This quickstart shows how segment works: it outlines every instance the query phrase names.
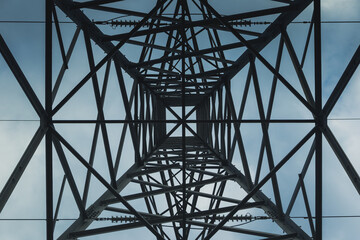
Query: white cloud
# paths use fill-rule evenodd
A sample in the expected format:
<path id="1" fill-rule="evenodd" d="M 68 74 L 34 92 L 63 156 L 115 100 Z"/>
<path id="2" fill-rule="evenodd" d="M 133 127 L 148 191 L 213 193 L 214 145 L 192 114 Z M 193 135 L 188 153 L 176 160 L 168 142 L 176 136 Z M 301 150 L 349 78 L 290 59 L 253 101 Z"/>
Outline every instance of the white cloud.
<path id="1" fill-rule="evenodd" d="M 322 0 L 321 3 L 323 18 L 325 20 L 337 20 L 352 19 L 358 17 L 359 17 L 360 2 L 357 0 Z M 357 20 L 359 19 L 354 19 Z"/>

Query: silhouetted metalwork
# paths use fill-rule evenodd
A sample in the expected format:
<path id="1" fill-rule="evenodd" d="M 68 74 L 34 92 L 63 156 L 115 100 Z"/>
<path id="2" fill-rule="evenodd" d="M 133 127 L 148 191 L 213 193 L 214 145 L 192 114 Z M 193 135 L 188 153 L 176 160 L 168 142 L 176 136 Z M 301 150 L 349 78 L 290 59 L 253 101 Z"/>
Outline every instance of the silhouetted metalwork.
<path id="1" fill-rule="evenodd" d="M 137 7 L 135 1 L 105 0 L 75 2 L 71 0 L 47 0 L 46 5 L 46 54 L 45 75 L 46 101 L 43 107 L 11 53 L 2 37 L 0 37 L 0 51 L 42 122 L 0 195 L 0 210 L 2 210 L 43 138 L 46 143 L 46 178 L 47 240 L 53 239 L 65 186 L 69 186 L 79 217 L 57 239 L 64 240 L 124 231 L 144 227 L 157 239 L 210 239 L 219 232 L 226 231 L 258 239 L 322 239 L 322 135 L 326 138 L 356 189 L 360 193 L 359 176 L 327 124 L 327 118 L 360 63 L 360 52 L 358 48 L 324 107 L 322 101 L 320 1 L 304 0 L 273 0 L 262 6 L 253 6 L 251 11 L 241 9 L 249 2 L 233 1 L 234 7 L 205 0 L 162 0 L 141 2 Z M 275 157 L 270 130 L 272 124 L 305 124 L 308 128 L 301 139 L 281 158 Z M 65 119 L 57 116 L 84 87 L 91 85 L 97 115 L 95 119 Z M 81 79 L 74 77 L 75 85 L 59 100 L 55 101 L 66 71 L 77 66 L 70 59 L 81 32 L 84 36 L 85 56 L 90 71 Z M 69 137 L 62 134 L 58 125 L 89 124 L 93 127 L 93 140 L 87 157 L 83 156 Z M 299 178 L 292 188 L 289 204 L 285 206 L 279 182 L 280 172 L 301 148 L 304 152 L 302 166 L 292 174 Z M 308 26 L 308 34 L 302 49 L 302 57 L 298 57 L 286 27 L 308 8 L 313 10 Z M 276 96 L 281 94 L 278 89 L 280 85 L 288 95 L 280 96 L 281 101 L 297 101 L 313 118 L 273 119 L 272 114 Z M 67 49 L 64 43 L 58 16 L 62 12 L 78 26 Z M 257 126 L 260 138 L 257 156 L 247 154 L 248 141 L 242 132 L 251 124 Z M 315 203 L 315 212 L 311 212 L 312 207 L 308 197 L 309 189 L 304 180 L 311 161 L 315 162 Z M 290 216 L 296 200 L 301 201 L 307 214 L 307 227 L 300 227 Z M 64 175 L 56 202 L 53 185 L 54 163 L 58 158 Z M 57 78 L 53 80 L 53 34 L 59 48 L 62 65 Z M 120 118 L 108 118 L 104 106 L 107 101 L 113 101 L 112 105 L 123 110 Z M 255 101 L 253 110 L 258 117 L 251 119 L 244 117 L 247 102 L 251 95 Z M 118 99 L 107 99 L 109 81 L 116 79 Z M 87 172 L 81 183 L 70 159 L 78 161 Z M 310 50 L 313 51 L 312 77 L 303 70 Z M 290 81 L 279 69 L 285 64 L 296 71 Z M 109 128 L 115 125 L 121 130 L 120 137 L 114 145 Z M 88 195 L 99 191 L 92 184 L 93 180 L 99 182 L 105 189 L 95 200 Z M 261 52 L 271 44 L 271 59 Z M 281 59 L 286 50 L 291 61 L 284 63 Z M 125 171 L 121 166 L 125 160 L 133 165 Z M 232 226 L 232 221 L 244 221 L 248 225 Z M 100 60 L 94 49 L 98 48 L 105 53 Z M 225 190 L 230 185 L 239 186 L 235 192 Z M 131 145 L 131 150 L 124 146 L 127 138 Z M 100 145 L 104 155 L 96 155 Z M 266 184 L 271 191 L 261 191 Z M 95 221 L 103 224 L 93 227 Z M 240 76 L 239 72 L 246 72 L 246 76 Z M 109 25 L 117 28 L 109 31 Z M 100 80 L 100 72 L 105 76 Z M 267 161 L 268 169 L 263 166 Z M 256 227 L 250 227 L 253 221 Z"/>

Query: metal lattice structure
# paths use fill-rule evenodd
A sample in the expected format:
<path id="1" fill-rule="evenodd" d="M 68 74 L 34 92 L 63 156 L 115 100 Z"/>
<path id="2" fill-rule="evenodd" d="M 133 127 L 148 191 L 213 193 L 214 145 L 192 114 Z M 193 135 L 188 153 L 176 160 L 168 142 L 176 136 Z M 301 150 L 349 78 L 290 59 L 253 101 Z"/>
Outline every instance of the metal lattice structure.
<path id="1" fill-rule="evenodd" d="M 98 0 L 94 1 L 48 0 L 46 4 L 46 28 L 45 107 L 41 104 L 3 38 L 0 38 L 0 52 L 40 119 L 40 126 L 22 156 L 0 195 L 0 211 L 4 208 L 38 146 L 45 138 L 46 166 L 46 204 L 47 240 L 53 239 L 55 230 L 60 240 L 92 237 L 118 236 L 132 229 L 146 229 L 151 239 L 212 239 L 224 232 L 230 232 L 242 239 L 322 239 L 322 206 L 323 136 L 332 148 L 356 190 L 360 194 L 360 184 L 358 174 L 327 124 L 328 117 L 360 63 L 360 48 L 357 49 L 327 101 L 322 103 L 321 42 L 320 1 L 306 0 L 276 0 L 250 6 L 250 1 L 225 1 L 226 8 L 218 2 L 205 0 L 173 0 L 139 1 Z M 286 125 L 301 129 L 299 136 L 285 153 L 279 154 L 274 137 Z M 68 126 L 86 126 L 92 137 L 87 149 L 73 143 L 76 137 L 64 130 Z M 304 41 L 300 44 L 292 37 L 287 28 L 298 19 L 307 21 Z M 272 116 L 281 101 L 282 107 L 290 109 L 296 106 L 308 117 L 293 116 L 281 118 Z M 307 219 L 302 227 L 290 217 L 296 200 L 303 206 Z M 82 47 L 82 64 L 87 66 L 86 74 L 77 74 L 79 61 L 72 61 L 72 55 L 79 43 Z M 65 44 L 64 29 L 60 19 L 65 15 L 73 22 L 72 39 Z M 67 208 L 78 218 L 66 226 L 56 221 Z M 74 99 L 84 99 L 92 114 L 82 117 Z M 286 205 L 283 200 L 285 193 L 281 186 L 289 175 L 297 179 L 284 190 L 291 193 Z M 62 205 L 64 190 L 67 185 L 74 205 L 70 207 Z M 53 180 L 57 171 L 64 175 L 61 182 Z M 307 173 L 314 176 L 314 181 L 304 181 Z M 249 224 L 234 227 L 233 220 Z M 286 168 L 292 162 L 296 162 L 298 167 Z M 59 186 L 59 193 L 54 191 L 54 185 Z M 113 138 L 112 131 L 121 133 Z M 254 146 L 256 154 L 249 153 Z M 287 69 L 292 69 L 292 74 L 287 73 Z"/>

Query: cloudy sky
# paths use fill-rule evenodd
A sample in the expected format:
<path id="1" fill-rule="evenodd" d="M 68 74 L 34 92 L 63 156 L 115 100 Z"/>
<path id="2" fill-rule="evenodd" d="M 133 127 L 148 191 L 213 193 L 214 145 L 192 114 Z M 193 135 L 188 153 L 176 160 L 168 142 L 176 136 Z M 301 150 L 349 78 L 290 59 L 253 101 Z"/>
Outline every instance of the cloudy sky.
<path id="1" fill-rule="evenodd" d="M 2 189 L 39 125 L 38 118 L 6 64 L 2 57 L 0 57 L 0 145 L 0 189 Z M 40 100 L 44 104 L 44 24 L 25 24 L 0 22 L 0 33 L 5 40 Z M 324 23 L 322 27 L 323 93 L 323 103 L 328 98 L 350 59 L 360 42 L 360 32 L 356 30 L 359 24 L 336 24 Z M 33 218 L 42 220 L 45 216 L 45 188 L 44 143 L 41 143 L 8 203 L 0 215 L 0 219 Z M 329 125 L 358 172 L 360 171 L 360 150 L 358 146 L 360 142 L 360 79 L 360 70 L 358 69 L 329 117 Z M 339 215 L 360 215 L 359 197 L 335 155 L 324 139 L 324 216 Z M 44 1 L 40 0 L 27 1 L 23 0 L 0 1 L 0 21 L 37 20 L 44 20 Z M 21 221 L 0 220 L 0 239 L 45 239 L 45 222 L 41 220 Z M 356 0 L 322 0 L 322 17 L 324 21 L 349 20 L 360 20 L 360 2 Z M 324 239 L 334 240 L 351 239 L 360 234 L 360 229 L 356 228 L 360 223 L 360 218 L 324 218 Z M 61 119 L 96 119 L 95 102 L 86 97 L 87 91 L 91 90 L 90 86 L 77 95 L 73 102 L 60 111 L 57 117 Z M 310 128 L 300 125 L 296 131 L 290 126 L 276 126 L 272 129 L 274 145 L 279 146 L 274 151 L 274 155 L 281 157 L 304 135 L 304 130 Z M 93 133 L 93 125 L 59 126 L 58 129 L 83 156 L 87 156 Z M 83 61 L 84 46 L 82 39 L 75 49 L 71 63 L 77 67 L 70 69 L 58 94 L 55 103 L 62 99 L 75 83 L 66 79 L 81 79 L 88 71 L 87 63 Z M 274 111 L 274 118 L 293 117 L 309 118 L 309 113 L 296 105 L 290 110 L 288 104 L 279 100 Z M 75 218 L 78 216 L 73 214 L 76 207 L 67 185 L 65 193 L 61 218 Z M 258 148 L 252 149 L 252 143 L 259 140 L 259 130 L 250 127 L 243 130 L 249 155 L 258 153 Z M 305 37 L 302 33 L 306 27 L 293 24 L 287 30 L 295 45 L 299 41 L 299 53 Z M 110 119 L 123 116 L 124 110 L 121 105 L 105 104 L 105 108 Z M 65 45 L 68 47 L 76 27 L 72 24 L 62 24 L 62 28 Z M 54 172 L 56 199 L 63 174 L 55 156 L 55 169 L 61 170 Z M 129 231 L 127 236 L 138 237 L 150 236 L 147 229 Z M 82 179 L 86 172 L 78 163 L 71 161 L 71 168 L 77 169 L 77 178 Z M 100 184 L 94 183 L 93 187 L 98 191 L 91 194 L 89 201 L 94 200 L 105 190 Z M 126 139 L 125 146 L 127 150 L 126 159 L 133 159 L 130 137 Z M 54 234 L 59 235 L 72 221 L 61 221 Z M 236 240 L 238 235 L 226 233 L 215 235 L 214 239 L 227 238 Z M 251 118 L 256 115 L 250 101 L 244 118 Z M 116 140 L 122 131 L 112 126 L 110 139 Z M 122 161 L 120 174 L 131 165 L 133 161 Z M 94 47 L 95 59 L 99 60 L 103 55 L 102 51 Z M 60 59 L 58 48 L 54 40 L 54 59 Z M 294 165 L 288 168 L 296 177 L 300 170 Z M 310 167 L 307 183 L 310 187 L 314 169 Z M 264 57 L 274 53 L 270 47 L 263 50 Z M 54 61 L 54 77 L 60 66 L 60 61 Z M 294 208 L 294 216 L 302 216 L 302 210 Z M 293 74 L 293 70 L 283 69 L 284 76 Z M 227 190 L 230 194 L 237 187 L 230 185 Z M 308 21 L 310 9 L 302 15 Z M 109 91 L 109 96 L 118 99 L 115 92 Z M 283 173 L 281 181 L 286 181 L 287 174 Z M 106 175 L 106 169 L 99 167 L 100 171 Z M 290 136 L 289 142 L 284 143 L 283 139 Z M 99 154 L 105 152 L 99 144 Z M 284 189 L 284 199 L 290 198 Z M 246 75 L 246 68 L 238 76 Z M 240 166 L 240 161 L 234 161 L 235 166 Z M 259 67 L 259 73 L 267 71 Z M 98 75 L 102 77 L 104 72 L 102 69 Z M 300 224 L 307 223 L 303 220 L 298 220 Z M 239 83 L 239 90 L 245 87 Z M 223 11 L 231 11 L 225 6 Z M 131 191 L 131 186 L 123 191 Z M 129 93 L 131 84 L 127 84 Z M 261 85 L 266 90 L 267 84 Z M 240 96 L 234 96 L 236 101 Z M 254 6 L 249 5 L 249 10 Z M 66 19 L 59 13 L 61 18 Z M 269 2 L 264 0 L 259 2 Z"/>

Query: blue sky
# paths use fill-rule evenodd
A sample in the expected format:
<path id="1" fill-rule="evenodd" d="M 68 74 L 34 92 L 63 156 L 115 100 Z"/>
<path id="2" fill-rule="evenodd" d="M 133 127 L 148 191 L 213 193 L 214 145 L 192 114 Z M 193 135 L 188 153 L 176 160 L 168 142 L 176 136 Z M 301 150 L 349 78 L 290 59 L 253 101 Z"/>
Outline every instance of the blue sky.
<path id="1" fill-rule="evenodd" d="M 0 171 L 0 189 L 2 189 L 12 170 L 38 127 L 39 122 L 22 120 L 38 120 L 37 116 L 3 60 L 0 56 L 0 120 L 20 120 L 22 121 L 0 121 L 0 153 L 2 164 Z M 40 100 L 44 103 L 44 24 L 20 24 L 0 23 L 0 33 L 7 43 Z M 325 102 L 354 52 L 360 42 L 360 32 L 355 30 L 359 24 L 322 24 L 323 94 L 323 102 Z M 1 214 L 0 218 L 45 218 L 44 151 L 44 144 L 41 143 L 11 198 Z M 360 118 L 360 70 L 358 69 L 329 118 L 329 124 L 356 169 L 360 172 L 359 150 L 360 134 L 359 120 L 335 120 L 341 118 Z M 324 141 L 324 215 L 360 215 L 359 196 L 354 188 L 325 140 Z M 44 20 L 44 1 L 15 0 L 6 2 L 0 0 L 0 20 Z M 0 239 L 45 239 L 45 221 L 24 221 L 18 222 L 0 221 Z M 360 20 L 360 2 L 355 0 L 322 0 L 322 20 Z M 94 100 L 86 97 L 91 88 L 89 84 L 57 115 L 58 119 L 94 119 L 96 115 Z M 303 135 L 308 126 L 300 125 L 294 131 L 292 126 L 273 126 L 271 134 L 274 144 L 274 155 L 280 159 Z M 324 239 L 334 240 L 351 239 L 360 234 L 360 230 L 353 227 L 360 224 L 358 218 L 324 219 Z M 76 84 L 76 79 L 81 79 L 89 70 L 83 57 L 84 49 L 81 33 L 80 40 L 76 47 L 71 62 L 77 68 L 70 68 L 60 89 L 56 103 Z M 91 143 L 93 125 L 83 125 L 81 126 L 61 126 L 57 128 L 74 146 L 84 156 L 88 155 L 88 147 Z M 304 108 L 291 102 L 285 102 L 280 99 L 275 102 L 277 107 L 273 115 L 280 117 L 295 117 L 308 118 L 309 114 Z M 297 156 L 286 170 L 292 173 L 282 172 L 280 185 L 284 192 L 283 198 L 288 200 L 287 191 L 291 191 L 291 187 L 287 188 L 285 182 L 297 176 L 302 154 L 306 154 L 306 149 Z M 258 150 L 254 143 L 259 141 L 260 127 L 242 127 L 244 138 L 248 139 L 248 154 L 256 156 Z M 291 25 L 288 29 L 290 37 L 295 45 L 295 49 L 299 56 L 304 39 L 305 26 Z M 67 185 L 63 205 L 67 209 L 61 209 L 61 218 L 77 218 L 76 208 Z M 106 112 L 109 119 L 121 118 L 125 115 L 121 104 L 117 105 L 105 103 Z M 125 143 L 126 155 L 121 166 L 122 173 L 132 164 L 133 155 L 130 138 L 128 136 Z M 71 24 L 63 24 L 62 28 L 65 45 L 70 43 L 75 27 Z M 55 199 L 63 174 L 60 165 L 55 156 L 55 169 L 60 170 L 54 172 L 55 184 Z M 76 162 L 70 160 L 72 169 L 76 169 L 76 180 L 81 181 L 86 171 Z M 105 190 L 99 183 L 94 182 L 93 189 L 89 201 L 94 200 Z M 129 231 L 128 236 L 143 238 L 150 235 L 147 229 Z M 257 115 L 252 110 L 255 102 L 250 100 L 245 116 L 249 118 Z M 313 179 L 313 166 L 311 166 L 306 180 L 310 193 Z M 213 238 L 238 239 L 236 234 L 220 233 Z M 121 131 L 116 127 L 112 127 L 110 137 L 115 142 Z M 55 235 L 60 234 L 70 222 L 59 222 Z M 94 46 L 96 62 L 102 58 L 103 52 Z M 109 98 L 121 102 L 116 91 L 109 91 Z M 290 67 L 282 69 L 284 76 L 291 76 L 294 72 Z M 54 59 L 60 59 L 57 43 L 54 40 Z M 273 53 L 270 46 L 261 53 L 270 58 Z M 238 187 L 231 184 L 225 193 L 231 195 Z M 56 76 L 60 65 L 60 61 L 54 61 L 54 76 Z M 295 207 L 294 212 L 299 215 L 304 214 L 303 209 Z M 269 74 L 266 69 L 259 66 L 259 74 Z M 127 87 L 129 93 L 132 80 L 126 76 Z M 104 154 L 103 145 L 99 144 L 99 157 Z M 308 21 L 309 11 L 308 9 L 302 16 Z M 264 93 L 269 85 L 264 83 L 261 86 Z M 107 170 L 97 166 L 105 177 Z M 245 87 L 240 83 L 233 83 L 239 89 Z M 132 53 L 129 49 L 123 49 L 126 56 Z M 246 67 L 237 77 L 246 75 Z M 240 167 L 240 161 L 235 159 L 233 164 Z M 114 90 L 116 86 L 114 81 L 109 83 Z M 232 9 L 224 7 L 224 11 L 232 12 Z M 123 191 L 131 192 L 131 185 Z M 99 76 L 101 80 L 104 71 L 100 70 Z M 307 224 L 302 220 L 298 220 L 299 224 Z M 61 18 L 66 20 L 62 14 L 58 12 Z M 266 4 L 271 1 L 258 1 Z M 276 59 L 273 55 L 271 64 Z M 312 64 L 311 56 L 308 65 Z M 66 152 L 67 156 L 72 159 L 70 154 Z M 241 98 L 238 94 L 234 99 Z M 268 191 L 265 184 L 264 192 Z M 285 98 L 287 91 L 283 91 Z M 111 77 L 115 76 L 113 70 Z M 312 74 L 309 70 L 308 77 Z M 110 27 L 107 31 L 113 31 Z"/>

